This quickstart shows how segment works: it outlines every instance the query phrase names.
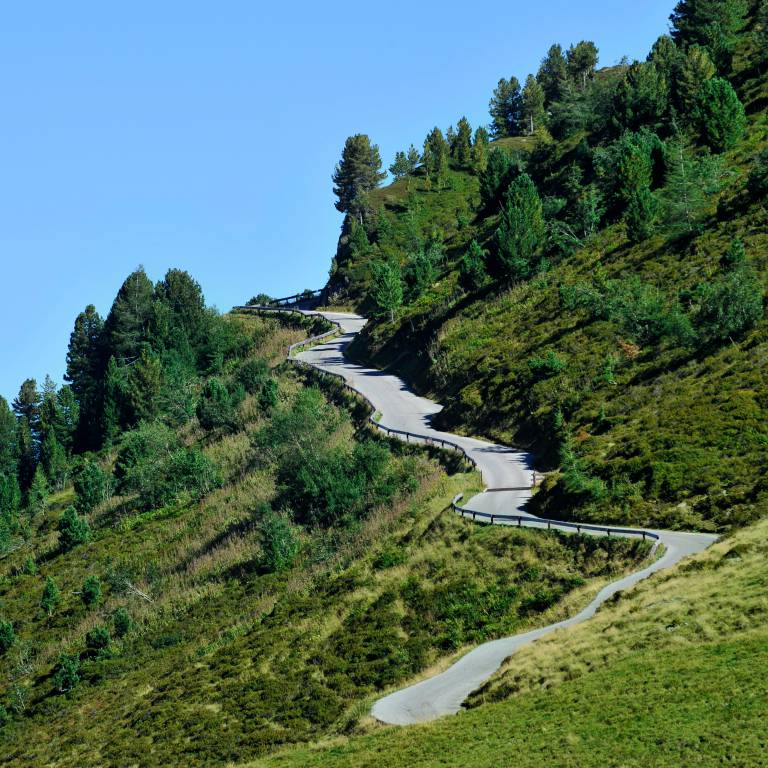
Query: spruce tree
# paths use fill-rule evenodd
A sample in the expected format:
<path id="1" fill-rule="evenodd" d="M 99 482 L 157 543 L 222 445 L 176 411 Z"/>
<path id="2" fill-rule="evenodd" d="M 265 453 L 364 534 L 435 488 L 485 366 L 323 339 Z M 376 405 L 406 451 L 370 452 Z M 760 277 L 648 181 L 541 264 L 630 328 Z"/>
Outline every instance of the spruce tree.
<path id="1" fill-rule="evenodd" d="M 49 490 L 45 475 L 42 466 L 38 465 L 36 469 L 30 486 L 27 495 L 27 509 L 32 516 L 45 511 Z"/>
<path id="2" fill-rule="evenodd" d="M 179 338 L 185 338 L 194 346 L 198 345 L 204 332 L 205 320 L 205 301 L 201 287 L 191 276 L 188 272 L 180 269 L 169 269 L 162 280 L 158 282 L 155 292 L 157 299 L 169 310 L 169 333 L 172 338 L 167 340 L 170 344 L 178 344 Z"/>
<path id="3" fill-rule="evenodd" d="M 397 151 L 395 157 L 394 162 L 389 167 L 389 171 L 395 180 L 401 179 L 408 175 L 410 168 L 405 152 Z"/>
<path id="4" fill-rule="evenodd" d="M 14 527 L 18 516 L 18 512 L 21 504 L 21 493 L 16 475 L 14 474 L 0 472 L 0 520 L 4 520 L 9 527 Z"/>
<path id="5" fill-rule="evenodd" d="M 545 93 L 545 103 L 548 105 L 561 100 L 565 94 L 565 86 L 568 76 L 568 68 L 562 48 L 558 43 L 551 46 L 547 54 L 542 61 L 536 78 Z"/>
<path id="6" fill-rule="evenodd" d="M 138 359 L 131 368 L 127 379 L 126 390 L 127 401 L 132 412 L 134 421 L 151 420 L 157 415 L 160 402 L 160 397 L 163 385 L 163 369 L 161 359 L 146 345 L 141 351 Z"/>
<path id="7" fill-rule="evenodd" d="M 720 74 L 729 74 L 731 70 L 733 54 L 738 38 L 739 32 L 743 29 L 748 9 L 747 0 L 679 0 L 670 18 L 673 27 L 672 36 L 685 50 L 691 45 L 697 44 L 707 48 Z"/>
<path id="8" fill-rule="evenodd" d="M 347 138 L 342 153 L 342 157 L 333 174 L 334 192 L 338 199 L 335 205 L 337 210 L 350 214 L 362 223 L 363 203 L 365 197 L 371 190 L 375 189 L 386 176 L 381 170 L 382 164 L 378 146 L 371 143 L 369 137 L 363 134 L 357 134 Z"/>
<path id="9" fill-rule="evenodd" d="M 16 476 L 18 461 L 18 452 L 17 421 L 6 399 L 0 396 L 0 473 Z"/>
<path id="10" fill-rule="evenodd" d="M 476 129 L 474 139 L 472 150 L 472 158 L 473 166 L 476 172 L 481 173 L 485 171 L 488 162 L 489 144 L 489 138 L 487 130 L 481 126 Z"/>
<path id="11" fill-rule="evenodd" d="M 544 90 L 533 75 L 528 75 L 525 85 L 522 92 L 522 119 L 526 132 L 532 135 L 543 120 L 545 113 L 545 95 Z"/>
<path id="12" fill-rule="evenodd" d="M 619 126 L 635 130 L 641 127 L 657 129 L 665 119 L 669 105 L 669 88 L 665 76 L 658 71 L 653 62 L 635 62 L 629 68 L 617 91 L 615 100 L 614 117 Z"/>
<path id="13" fill-rule="evenodd" d="M 119 290 L 104 325 L 105 337 L 108 351 L 121 364 L 129 364 L 137 360 L 143 345 L 151 340 L 151 332 L 153 317 L 153 307 L 155 295 L 154 287 L 141 266 L 126 278 Z"/>
<path id="14" fill-rule="evenodd" d="M 465 166 L 469 164 L 471 158 L 472 142 L 472 134 L 471 127 L 466 117 L 462 117 L 457 124 L 457 131 L 455 145 L 454 156 L 456 160 L 460 165 Z"/>
<path id="15" fill-rule="evenodd" d="M 487 269 L 487 253 L 473 238 L 468 249 L 463 256 L 460 264 L 459 277 L 459 281 L 462 287 L 468 291 L 475 291 L 482 287 L 486 282 L 488 278 Z"/>
<path id="16" fill-rule="evenodd" d="M 505 204 L 496 234 L 496 241 L 499 259 L 507 279 L 512 280 L 526 279 L 538 271 L 540 251 L 544 241 L 545 229 L 541 199 L 531 177 L 523 173 L 512 182 L 505 196 Z"/>
<path id="17" fill-rule="evenodd" d="M 37 383 L 35 379 L 26 379 L 22 384 L 20 388 L 19 393 L 13 402 L 13 409 L 18 419 L 25 418 L 35 441 L 39 440 L 40 434 L 40 408 L 42 400 L 41 396 L 37 388 Z"/>
<path id="18" fill-rule="evenodd" d="M 408 150 L 406 157 L 408 165 L 408 173 L 412 174 L 415 172 L 421 161 L 421 156 L 420 154 L 413 144 L 411 144 Z"/>
<path id="19" fill-rule="evenodd" d="M 516 158 L 500 148 L 492 150 L 489 154 L 486 170 L 481 174 L 479 187 L 481 204 L 485 210 L 493 210 L 501 201 L 503 194 L 512 180 L 520 171 L 519 164 Z"/>
<path id="20" fill-rule="evenodd" d="M 65 552 L 70 550 L 76 546 L 85 542 L 90 538 L 90 527 L 86 519 L 79 516 L 74 506 L 69 506 L 65 510 L 59 520 L 58 524 L 59 542 L 61 549 Z"/>
<path id="21" fill-rule="evenodd" d="M 650 237 L 654 230 L 654 225 L 659 207 L 657 199 L 648 187 L 640 187 L 631 194 L 625 216 L 628 237 L 634 244 Z"/>
<path id="22" fill-rule="evenodd" d="M 694 44 L 689 47 L 681 65 L 677 82 L 677 101 L 682 114 L 686 121 L 690 121 L 700 92 L 704 84 L 715 76 L 716 69 L 706 48 Z"/>
<path id="23" fill-rule="evenodd" d="M 424 145 L 423 162 L 429 178 L 440 189 L 444 183 L 448 169 L 449 163 L 449 146 L 439 128 L 435 127 L 426 138 Z"/>
<path id="24" fill-rule="evenodd" d="M 743 136 L 746 126 L 746 117 L 744 107 L 730 83 L 723 78 L 713 78 L 703 84 L 699 92 L 693 112 L 693 120 L 699 129 L 702 140 L 717 154 L 734 147 Z"/>
<path id="25" fill-rule="evenodd" d="M 388 262 L 374 262 L 371 267 L 372 277 L 371 297 L 379 310 L 388 314 L 391 323 L 394 319 L 395 313 L 403 303 L 403 284 L 401 271 L 398 265 Z"/>
<path id="26" fill-rule="evenodd" d="M 492 133 L 495 138 L 514 136 L 519 135 L 521 131 L 522 107 L 522 95 L 519 81 L 516 77 L 512 77 L 508 80 L 502 78 L 499 82 L 489 104 L 489 109 L 492 120 Z"/>
<path id="27" fill-rule="evenodd" d="M 598 50 L 595 44 L 590 41 L 582 41 L 577 44 L 570 47 L 566 55 L 566 61 L 567 71 L 572 81 L 581 91 L 585 91 L 589 81 L 593 78 L 598 61 Z"/>

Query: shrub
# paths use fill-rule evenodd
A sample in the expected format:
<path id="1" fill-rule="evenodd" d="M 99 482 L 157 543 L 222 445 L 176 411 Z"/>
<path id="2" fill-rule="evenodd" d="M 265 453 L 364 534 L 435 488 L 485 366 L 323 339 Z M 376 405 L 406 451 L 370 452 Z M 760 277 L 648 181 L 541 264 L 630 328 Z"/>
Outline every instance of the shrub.
<path id="1" fill-rule="evenodd" d="M 48 616 L 52 615 L 60 603 L 61 597 L 60 591 L 54 580 L 49 576 L 46 581 L 40 605 L 42 609 Z"/>
<path id="2" fill-rule="evenodd" d="M 693 118 L 700 132 L 702 140 L 716 153 L 723 152 L 735 146 L 743 135 L 746 125 L 746 117 L 744 108 L 731 84 L 723 78 L 712 78 L 701 86 L 693 112 Z"/>
<path id="3" fill-rule="evenodd" d="M 112 622 L 114 633 L 117 638 L 123 638 L 131 630 L 133 623 L 130 615 L 124 607 L 117 607 L 112 615 Z"/>
<path id="4" fill-rule="evenodd" d="M 90 538 L 90 527 L 87 520 L 79 516 L 75 508 L 70 505 L 64 512 L 58 522 L 59 542 L 62 551 L 68 551 L 76 546 L 85 542 Z"/>
<path id="5" fill-rule="evenodd" d="M 650 189 L 644 187 L 637 190 L 631 194 L 625 216 L 628 237 L 632 243 L 639 243 L 651 236 L 654 230 L 654 224 L 659 208 L 658 201 Z"/>
<path id="6" fill-rule="evenodd" d="M 177 435 L 165 425 L 157 422 L 151 423 L 142 423 L 136 428 L 124 434 L 115 464 L 115 476 L 118 481 L 118 490 L 122 492 L 135 489 L 137 475 L 143 471 L 143 467 L 148 463 L 155 462 L 157 458 L 169 453 L 177 448 L 179 443 Z"/>
<path id="7" fill-rule="evenodd" d="M 107 498 L 110 480 L 107 474 L 94 462 L 87 462 L 74 478 L 74 488 L 76 496 L 75 507 L 79 513 L 86 514 L 90 512 Z"/>
<path id="8" fill-rule="evenodd" d="M 80 669 L 80 661 L 79 656 L 62 653 L 59 658 L 54 671 L 53 684 L 57 691 L 61 693 L 65 693 L 74 689 L 80 681 L 79 671 Z"/>
<path id="9" fill-rule="evenodd" d="M 488 277 L 486 264 L 487 252 L 478 244 L 476 240 L 472 240 L 468 250 L 464 253 L 459 266 L 459 281 L 462 287 L 468 291 L 475 291 L 482 287 L 487 281 Z"/>
<path id="10" fill-rule="evenodd" d="M 300 543 L 287 516 L 276 513 L 268 509 L 265 513 L 260 524 L 261 541 L 263 550 L 262 559 L 263 567 L 270 572 L 278 572 L 286 570 L 292 566 L 300 550 Z"/>
<path id="11" fill-rule="evenodd" d="M 760 198 L 768 195 L 768 149 L 764 149 L 753 161 L 748 180 L 748 189 L 755 198 Z"/>
<path id="12" fill-rule="evenodd" d="M 0 728 L 6 725 L 10 718 L 8 711 L 4 705 L 0 704 Z"/>
<path id="13" fill-rule="evenodd" d="M 717 282 L 699 286 L 697 293 L 700 304 L 696 319 L 696 323 L 703 338 L 708 341 L 721 341 L 741 334 L 753 327 L 763 317 L 763 288 L 755 272 L 746 265 L 727 274 Z"/>
<path id="14" fill-rule="evenodd" d="M 97 576 L 93 575 L 86 578 L 81 589 L 81 600 L 88 609 L 96 605 L 100 600 L 102 592 L 100 579 Z"/>
<path id="15" fill-rule="evenodd" d="M 12 623 L 6 620 L 0 619 L 0 654 L 4 654 L 14 645 L 16 637 Z"/>
<path id="16" fill-rule="evenodd" d="M 98 658 L 106 654 L 108 650 L 111 639 L 110 631 L 105 626 L 100 626 L 94 628 L 87 633 L 85 638 L 87 651 L 90 656 Z"/>
<path id="17" fill-rule="evenodd" d="M 258 404 L 261 411 L 266 412 L 270 411 L 277 405 L 278 399 L 278 392 L 279 390 L 277 381 L 273 378 L 269 378 L 264 384 L 258 396 Z"/>
<path id="18" fill-rule="evenodd" d="M 555 376 L 567 369 L 567 363 L 558 356 L 553 350 L 549 350 L 543 357 L 533 357 L 528 360 L 528 365 L 535 380 L 541 380 Z"/>
<path id="19" fill-rule="evenodd" d="M 240 366 L 237 372 L 237 380 L 244 388 L 247 393 L 252 394 L 256 394 L 260 392 L 265 384 L 270 378 L 270 372 L 267 362 L 261 358 L 252 358 L 243 362 Z"/>
<path id="20" fill-rule="evenodd" d="M 212 378 L 206 383 L 197 407 L 197 416 L 201 426 L 206 430 L 223 429 L 234 429 L 237 424 L 237 409 L 238 403 L 224 383 L 216 378 Z"/>

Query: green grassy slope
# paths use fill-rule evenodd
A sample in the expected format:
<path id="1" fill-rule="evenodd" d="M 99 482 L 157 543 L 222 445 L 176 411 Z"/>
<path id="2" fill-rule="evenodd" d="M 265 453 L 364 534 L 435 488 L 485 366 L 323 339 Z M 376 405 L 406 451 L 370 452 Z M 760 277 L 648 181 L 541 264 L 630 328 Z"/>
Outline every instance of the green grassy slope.
<path id="1" fill-rule="evenodd" d="M 336 396 L 309 400 L 320 410 L 317 422 L 302 416 L 282 439 L 276 429 L 308 395 L 310 382 L 286 365 L 272 368 L 278 385 L 278 406 L 265 414 L 249 397 L 241 404 L 239 427 L 227 434 L 203 431 L 195 418 L 179 430 L 186 445 L 199 445 L 223 475 L 223 485 L 195 503 L 181 499 L 164 507 L 142 511 L 139 498 L 114 495 L 91 513 L 92 540 L 64 553 L 58 548 L 57 521 L 74 496 L 70 489 L 50 498 L 46 511 L 31 519 L 25 546 L 0 561 L 0 615 L 16 628 L 16 642 L 0 659 L 1 700 L 11 716 L 2 729 L 3 765 L 209 765 L 255 757 L 278 747 L 347 731 L 367 709 L 371 699 L 474 643 L 543 622 L 585 600 L 605 579 L 638 566 L 649 554 L 644 544 L 474 527 L 445 509 L 455 492 L 476 489 L 479 479 L 462 471 L 451 476 L 423 451 L 371 435 Z M 261 527 L 266 503 L 278 504 L 286 490 L 279 445 L 311 440 L 326 452 L 361 444 L 371 438 L 386 454 L 386 482 L 373 478 L 371 495 L 359 520 L 331 526 L 305 524 L 296 528 L 302 550 L 293 567 L 274 573 L 264 566 Z M 306 330 L 271 319 L 239 318 L 260 342 L 248 354 L 279 364 L 287 344 L 306 335 Z M 111 616 L 117 607 L 127 608 L 135 627 L 98 656 L 85 650 L 84 636 L 95 627 L 111 626 Z M 58 691 L 54 674 L 61 651 L 80 658 L 79 683 L 69 692 Z M 88 575 L 100 577 L 104 594 L 96 608 L 86 609 L 79 594 Z M 46 578 L 58 583 L 63 600 L 50 617 L 39 608 Z M 107 450 L 99 459 L 109 468 L 115 454 Z"/>
<path id="2" fill-rule="evenodd" d="M 549 637 L 515 654 L 498 677 L 472 699 L 470 711 L 432 723 L 403 729 L 378 727 L 370 734 L 330 741 L 314 748 L 287 752 L 249 766 L 356 766 L 437 766 L 488 767 L 509 764 L 523 766 L 681 766 L 762 765 L 767 744 L 763 723 L 768 712 L 768 687 L 761 671 L 768 659 L 766 538 L 768 523 L 763 521 L 733 535 L 672 572 L 659 574 L 601 609 L 594 620 Z"/>

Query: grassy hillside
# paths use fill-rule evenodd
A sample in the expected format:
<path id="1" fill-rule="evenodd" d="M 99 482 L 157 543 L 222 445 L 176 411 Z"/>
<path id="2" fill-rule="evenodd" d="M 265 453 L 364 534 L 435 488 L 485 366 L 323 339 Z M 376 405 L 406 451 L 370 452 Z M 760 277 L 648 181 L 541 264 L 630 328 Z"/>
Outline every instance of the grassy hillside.
<path id="1" fill-rule="evenodd" d="M 601 609 L 592 621 L 553 635 L 518 652 L 494 681 L 472 698 L 470 711 L 432 723 L 405 729 L 378 727 L 369 735 L 331 740 L 312 749 L 294 750 L 248 766 L 320 766 L 332 768 L 374 766 L 493 766 L 511 764 L 522 766 L 679 766 L 761 765 L 764 760 L 768 689 L 764 676 L 755 673 L 768 661 L 766 539 L 768 523 L 763 521 L 735 534 L 670 573 L 659 574 Z"/>
<path id="2" fill-rule="evenodd" d="M 498 208 L 481 207 L 478 189 L 484 175 L 453 163 L 442 190 L 428 180 L 424 170 L 370 194 L 370 206 L 378 212 L 367 249 L 340 243 L 339 270 L 351 269 L 349 291 L 365 312 L 374 312 L 366 263 L 387 258 L 403 264 L 406 283 L 415 247 L 435 253 L 435 281 L 417 291 L 408 291 L 393 323 L 385 315 L 369 325 L 351 350 L 358 358 L 402 372 L 418 389 L 445 403 L 440 426 L 527 447 L 535 453 L 540 470 L 555 471 L 534 506 L 545 515 L 722 531 L 758 519 L 765 512 L 766 384 L 767 325 L 764 317 L 746 330 L 715 337 L 711 326 L 733 310 L 735 294 L 710 312 L 705 297 L 745 279 L 764 290 L 768 277 L 768 208 L 764 192 L 757 193 L 750 181 L 768 144 L 768 82 L 752 64 L 755 54 L 751 34 L 744 33 L 731 78 L 747 112 L 746 132 L 731 150 L 717 155 L 666 128 L 657 128 L 663 157 L 654 194 L 658 210 L 652 232 L 638 241 L 629 238 L 624 214 L 606 212 L 594 233 L 574 237 L 575 219 L 547 213 L 567 200 L 570 178 L 581 179 L 578 189 L 608 190 L 599 165 L 625 139 L 581 129 L 555 140 L 547 134 L 501 140 L 500 144 L 514 147 L 519 165 L 534 177 L 541 193 L 548 232 L 541 269 L 526 280 L 500 274 L 495 235 L 499 222 Z M 673 177 L 678 150 L 686 153 L 686 168 L 707 172 L 700 184 L 707 189 L 689 231 L 682 231 Z M 462 260 L 473 238 L 486 249 L 488 277 L 481 287 L 469 288 L 462 281 Z M 744 257 L 728 255 L 742 245 Z"/>
<path id="3" fill-rule="evenodd" d="M 644 544 L 473 527 L 445 509 L 453 494 L 476 487 L 479 479 L 463 472 L 452 475 L 421 450 L 369 434 L 359 406 L 330 390 L 327 397 L 282 361 L 286 345 L 307 335 L 308 328 L 243 314 L 226 319 L 249 341 L 216 378 L 229 388 L 253 369 L 275 382 L 276 401 L 266 409 L 258 394 L 247 394 L 224 425 L 203 427 L 208 410 L 170 429 L 167 413 L 119 434 L 114 443 L 88 459 L 108 476 L 124 472 L 142 484 L 135 493 L 118 490 L 81 517 L 91 525 L 88 540 L 66 548 L 60 530 L 63 511 L 77 499 L 71 486 L 48 497 L 43 510 L 21 512 L 18 546 L 0 560 L 0 618 L 14 629 L 14 641 L 1 655 L 4 765 L 207 765 L 258 756 L 284 745 L 346 732 L 368 708 L 371 699 L 470 645 L 538 623 L 584 601 L 605 579 L 635 567 L 649 555 Z M 163 446 L 178 441 L 184 451 L 199 451 L 218 478 L 197 497 L 184 489 L 160 505 L 152 502 L 158 481 L 153 470 L 167 461 Z M 85 603 L 86 580 L 97 578 L 102 594 L 92 604 Z M 130 465 L 129 457 L 145 443 L 154 446 L 143 464 Z M 42 599 L 49 579 L 57 586 L 60 600 L 51 607 Z M 196 386 L 201 399 L 211 386 L 204 378 Z"/>

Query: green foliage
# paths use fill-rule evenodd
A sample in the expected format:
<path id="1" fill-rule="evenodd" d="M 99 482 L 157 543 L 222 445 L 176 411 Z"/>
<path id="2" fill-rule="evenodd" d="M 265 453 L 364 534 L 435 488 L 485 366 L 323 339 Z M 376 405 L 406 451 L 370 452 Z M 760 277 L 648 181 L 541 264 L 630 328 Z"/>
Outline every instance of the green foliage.
<path id="1" fill-rule="evenodd" d="M 58 522 L 59 544 L 62 551 L 66 552 L 78 545 L 84 543 L 90 539 L 90 527 L 87 520 L 79 516 L 77 511 L 74 506 L 69 506 L 63 513 Z"/>
<path id="2" fill-rule="evenodd" d="M 505 196 L 505 205 L 496 234 L 496 242 L 500 264 L 505 278 L 511 281 L 529 278 L 537 272 L 540 266 L 540 254 L 544 239 L 545 231 L 541 200 L 533 182 L 527 174 L 521 174 L 511 184 Z"/>
<path id="3" fill-rule="evenodd" d="M 388 314 L 390 321 L 394 320 L 395 313 L 403 303 L 403 285 L 402 274 L 399 266 L 390 262 L 374 262 L 371 266 L 372 281 L 371 298 L 380 312 Z"/>
<path id="4" fill-rule="evenodd" d="M 631 241 L 636 243 L 648 238 L 653 234 L 655 221 L 659 210 L 659 204 L 655 195 L 646 187 L 642 187 L 631 194 L 625 216 L 628 237 Z"/>
<path id="5" fill-rule="evenodd" d="M 40 606 L 47 616 L 52 616 L 61 601 L 61 593 L 55 581 L 48 575 L 41 598 Z"/>
<path id="6" fill-rule="evenodd" d="M 229 430 L 234 429 L 238 424 L 238 407 L 242 399 L 242 389 L 231 391 L 224 382 L 214 377 L 207 381 L 201 394 L 196 411 L 197 417 L 201 426 L 207 430 L 216 430 L 220 429 Z"/>
<path id="7" fill-rule="evenodd" d="M 533 357 L 528 360 L 528 366 L 535 380 L 540 380 L 558 375 L 567 369 L 567 363 L 558 356 L 553 350 L 549 350 L 543 357 L 539 356 Z"/>
<path id="8" fill-rule="evenodd" d="M 42 466 L 38 465 L 35 470 L 33 478 L 27 494 L 27 508 L 33 514 L 42 513 L 45 509 L 49 491 L 48 484 Z"/>
<path id="9" fill-rule="evenodd" d="M 67 693 L 73 690 L 80 682 L 80 660 L 78 655 L 62 653 L 59 657 L 58 661 L 55 667 L 53 678 L 53 685 L 57 692 L 62 693 Z"/>
<path id="10" fill-rule="evenodd" d="M 461 117 L 457 124 L 457 134 L 453 149 L 453 156 L 459 165 L 466 166 L 470 164 L 472 149 L 472 133 L 470 124 L 466 117 Z"/>
<path id="11" fill-rule="evenodd" d="M 101 582 L 97 575 L 91 575 L 86 578 L 81 588 L 80 593 L 81 599 L 86 608 L 93 608 L 99 603 L 102 593 Z"/>
<path id="12" fill-rule="evenodd" d="M 702 284 L 697 291 L 699 307 L 695 320 L 700 333 L 705 340 L 711 342 L 718 342 L 737 337 L 753 327 L 763 316 L 763 288 L 754 270 L 743 263 L 715 282 Z"/>
<path id="13" fill-rule="evenodd" d="M 138 359 L 131 367 L 126 383 L 125 392 L 128 406 L 132 414 L 131 422 L 135 423 L 142 420 L 151 420 L 158 414 L 160 400 L 160 396 L 163 386 L 163 370 L 162 363 L 158 355 L 152 352 L 150 348 L 146 346 L 141 349 Z"/>
<path id="14" fill-rule="evenodd" d="M 389 171 L 395 180 L 398 180 L 408 175 L 410 171 L 410 165 L 404 151 L 397 151 L 393 162 L 389 167 Z"/>
<path id="15" fill-rule="evenodd" d="M 294 528 L 287 515 L 274 512 L 270 509 L 265 509 L 259 524 L 261 538 L 262 552 L 261 562 L 267 572 L 281 572 L 292 567 L 300 551 L 301 545 Z"/>
<path id="16" fill-rule="evenodd" d="M 515 76 L 508 79 L 500 79 L 489 104 L 489 109 L 492 121 L 491 128 L 494 138 L 517 136 L 521 131 L 523 101 L 519 81 Z"/>
<path id="17" fill-rule="evenodd" d="M 12 623 L 3 619 L 0 619 L 0 655 L 5 654 L 14 644 L 16 640 L 16 636 L 13 625 Z"/>
<path id="18" fill-rule="evenodd" d="M 690 121 L 693 115 L 696 104 L 704 84 L 714 77 L 717 71 L 706 48 L 694 44 L 688 48 L 676 80 L 676 92 L 678 104 L 686 121 Z"/>
<path id="19" fill-rule="evenodd" d="M 511 183 L 520 173 L 520 167 L 519 160 L 502 149 L 492 149 L 488 157 L 487 166 L 480 176 L 480 187 L 479 187 L 481 203 L 484 209 L 489 210 L 496 207 Z"/>
<path id="20" fill-rule="evenodd" d="M 474 170 L 479 173 L 484 172 L 488 164 L 489 144 L 489 138 L 487 130 L 481 126 L 476 129 L 474 137 L 474 142 L 472 148 L 472 159 Z"/>
<path id="21" fill-rule="evenodd" d="M 551 46 L 547 54 L 542 61 L 536 77 L 544 92 L 546 105 L 562 100 L 568 75 L 568 69 L 565 56 L 560 45 L 556 44 Z"/>
<path id="22" fill-rule="evenodd" d="M 109 497 L 111 482 L 110 478 L 95 461 L 86 461 L 74 477 L 75 507 L 80 514 L 88 514 Z"/>
<path id="23" fill-rule="evenodd" d="M 566 66 L 568 74 L 572 80 L 582 91 L 586 89 L 588 81 L 594 76 L 595 71 L 598 60 L 598 50 L 594 43 L 590 41 L 582 41 L 577 44 L 571 46 L 566 53 Z"/>
<path id="24" fill-rule="evenodd" d="M 426 138 L 424 144 L 424 149 L 422 158 L 424 167 L 431 182 L 437 186 L 438 190 L 443 188 L 445 181 L 448 169 L 450 150 L 449 145 L 439 128 L 435 127 Z"/>
<path id="25" fill-rule="evenodd" d="M 96 658 L 102 657 L 108 654 L 111 641 L 111 635 L 108 628 L 104 626 L 97 626 L 87 632 L 85 638 L 86 648 L 89 656 Z"/>
<path id="26" fill-rule="evenodd" d="M 421 249 L 415 253 L 410 254 L 402 274 L 405 284 L 407 301 L 412 302 L 416 300 L 436 281 L 438 274 L 438 264 L 442 256 L 438 246 L 425 249 Z"/>
<path id="27" fill-rule="evenodd" d="M 522 93 L 521 116 L 521 126 L 532 136 L 537 129 L 543 125 L 545 114 L 545 91 L 533 75 L 529 75 L 526 80 Z"/>
<path id="28" fill-rule="evenodd" d="M 693 119 L 699 130 L 702 140 L 715 152 L 723 152 L 734 147 L 742 138 L 746 124 L 744 107 L 730 83 L 722 78 L 713 78 L 703 84 L 698 94 L 693 112 Z"/>
<path id="29" fill-rule="evenodd" d="M 387 175 L 381 172 L 381 161 L 378 146 L 371 144 L 369 137 L 363 133 L 348 137 L 342 152 L 342 157 L 333 174 L 334 193 L 338 198 L 336 205 L 337 210 L 357 216 L 363 209 L 365 196 L 379 184 Z"/>
<path id="30" fill-rule="evenodd" d="M 124 607 L 117 607 L 112 614 L 112 624 L 115 637 L 122 638 L 126 636 L 133 626 L 133 622 L 129 613 Z"/>
<path id="31" fill-rule="evenodd" d="M 666 76 L 658 70 L 653 62 L 636 62 L 629 67 L 616 95 L 615 118 L 620 127 L 636 130 L 642 127 L 654 129 L 662 123 L 667 113 L 669 105 L 669 88 Z"/>
<path id="32" fill-rule="evenodd" d="M 488 280 L 487 263 L 487 251 L 480 246 L 477 241 L 473 239 L 469 247 L 462 257 L 459 268 L 459 281 L 463 288 L 468 291 L 475 291 L 482 287 Z"/>
<path id="33" fill-rule="evenodd" d="M 21 502 L 21 493 L 16 475 L 10 473 L 8 474 L 0 473 L 0 519 L 5 520 L 9 525 L 15 521 Z"/>
<path id="34" fill-rule="evenodd" d="M 753 161 L 749 174 L 748 181 L 749 190 L 754 197 L 759 199 L 768 195 L 768 149 L 765 149 L 757 155 Z"/>
<path id="35" fill-rule="evenodd" d="M 139 424 L 136 428 L 125 433 L 122 438 L 116 460 L 114 473 L 118 483 L 118 489 L 123 493 L 134 480 L 128 480 L 129 476 L 135 476 L 141 466 L 152 461 L 157 457 L 161 457 L 176 449 L 179 444 L 177 435 L 167 426 L 158 422 Z"/>

